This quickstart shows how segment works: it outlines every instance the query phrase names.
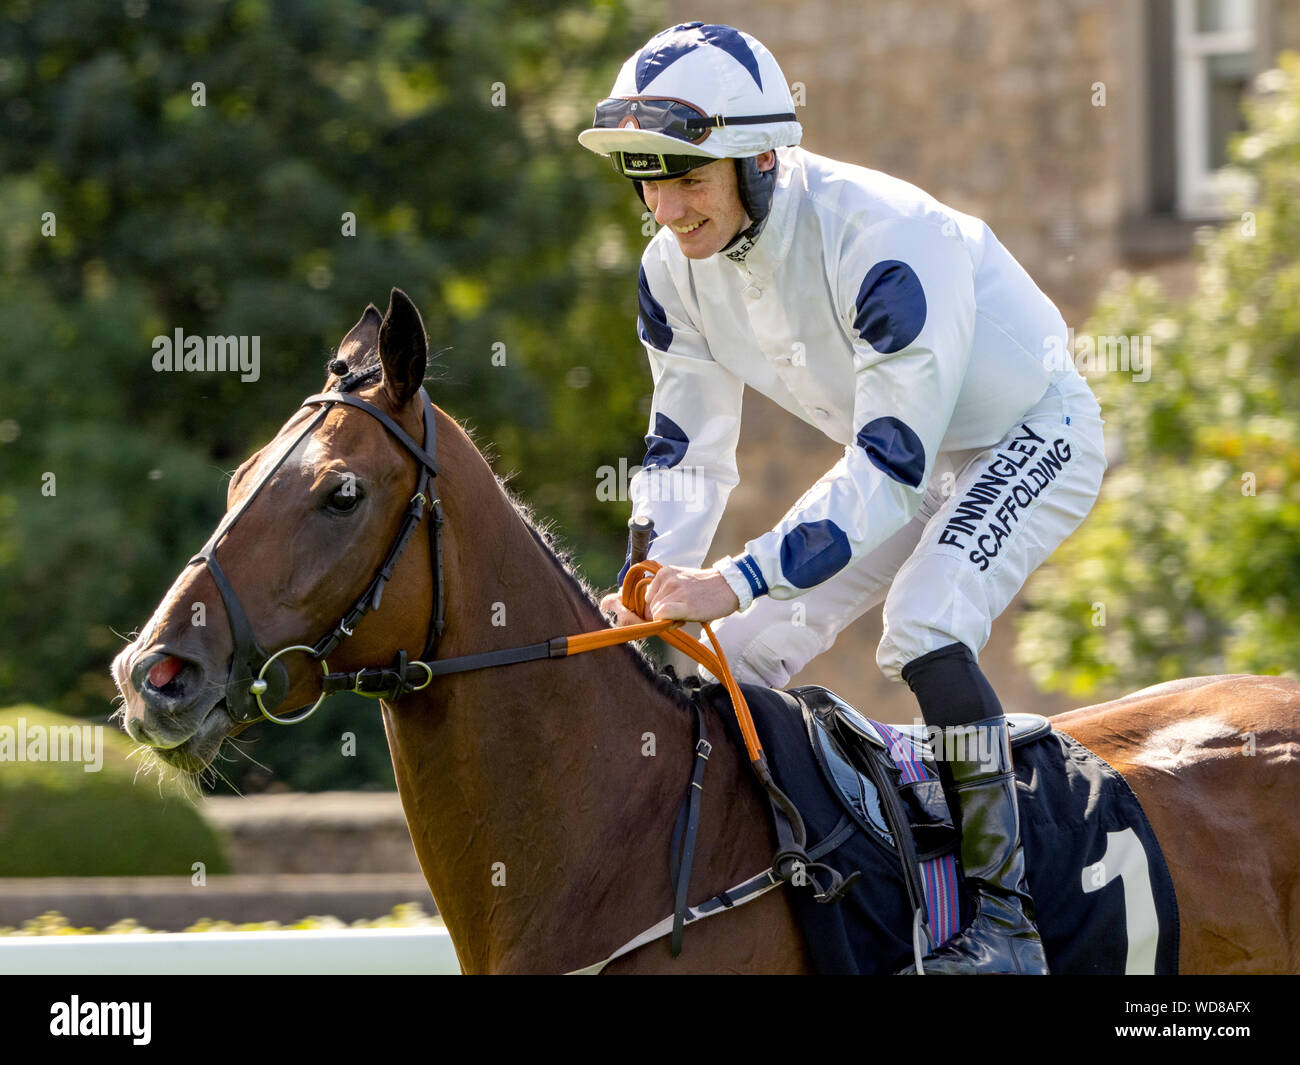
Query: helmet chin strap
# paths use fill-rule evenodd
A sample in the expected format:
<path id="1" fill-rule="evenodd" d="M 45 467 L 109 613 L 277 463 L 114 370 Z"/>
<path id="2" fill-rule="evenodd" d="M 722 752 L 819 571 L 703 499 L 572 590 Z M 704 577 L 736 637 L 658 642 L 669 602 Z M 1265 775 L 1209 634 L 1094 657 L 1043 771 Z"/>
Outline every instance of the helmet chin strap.
<path id="1" fill-rule="evenodd" d="M 759 169 L 756 156 L 735 159 L 739 196 L 743 207 L 754 226 L 761 226 L 766 219 L 770 211 L 780 163 L 778 154 L 775 159 L 772 167 L 765 171 Z"/>
<path id="2" fill-rule="evenodd" d="M 758 239 L 764 227 L 770 211 L 780 163 L 778 154 L 772 166 L 766 172 L 759 169 L 756 157 L 736 158 L 735 162 L 740 200 L 750 221 L 750 225 L 740 231 L 721 252 L 736 261 L 742 260 Z"/>
<path id="3" fill-rule="evenodd" d="M 722 254 L 732 256 L 743 248 L 746 254 L 757 240 L 766 223 L 766 217 L 757 222 L 751 222 L 749 226 L 741 230 L 737 234 L 722 250 Z M 743 253 L 738 257 L 743 258 Z"/>

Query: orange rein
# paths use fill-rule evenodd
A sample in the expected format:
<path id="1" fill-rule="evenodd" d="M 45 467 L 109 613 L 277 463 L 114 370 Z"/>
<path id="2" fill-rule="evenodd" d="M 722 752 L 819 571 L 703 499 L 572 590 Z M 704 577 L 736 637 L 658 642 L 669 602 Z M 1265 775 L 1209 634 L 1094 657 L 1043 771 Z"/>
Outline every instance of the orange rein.
<path id="1" fill-rule="evenodd" d="M 656 635 L 703 666 L 723 683 L 731 698 L 751 762 L 766 768 L 764 753 L 746 702 L 710 626 L 705 622 L 703 629 L 713 646 L 712 651 L 700 641 L 679 630 L 684 621 L 664 619 L 567 637 L 566 656 L 620 644 Z M 623 606 L 643 617 L 646 609 L 645 598 L 653 576 L 662 567 L 655 561 L 642 561 L 631 566 L 624 578 L 621 589 Z"/>

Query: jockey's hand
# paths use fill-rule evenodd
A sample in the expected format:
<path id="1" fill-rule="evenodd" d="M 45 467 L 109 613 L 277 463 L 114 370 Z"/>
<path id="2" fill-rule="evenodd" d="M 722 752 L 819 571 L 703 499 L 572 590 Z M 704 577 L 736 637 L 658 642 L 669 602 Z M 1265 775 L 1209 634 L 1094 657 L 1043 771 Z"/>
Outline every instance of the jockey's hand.
<path id="1" fill-rule="evenodd" d="M 647 590 L 646 601 L 647 617 L 642 618 L 624 608 L 617 593 L 606 596 L 601 603 L 602 611 L 615 613 L 615 627 L 651 620 L 672 619 L 686 621 L 707 622 L 729 616 L 739 608 L 739 600 L 724 577 L 714 569 L 691 569 L 665 565 L 655 575 Z"/>
<path id="2" fill-rule="evenodd" d="M 645 619 L 626 609 L 622 604 L 620 593 L 616 592 L 607 595 L 601 600 L 600 609 L 606 615 L 614 615 L 612 622 L 613 627 L 621 627 L 644 623 Z"/>

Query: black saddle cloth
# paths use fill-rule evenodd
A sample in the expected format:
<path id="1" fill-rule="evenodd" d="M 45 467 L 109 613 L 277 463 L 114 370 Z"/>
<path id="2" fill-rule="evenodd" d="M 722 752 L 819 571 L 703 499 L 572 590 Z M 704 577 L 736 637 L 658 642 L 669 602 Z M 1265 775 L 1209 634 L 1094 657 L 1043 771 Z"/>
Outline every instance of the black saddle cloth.
<path id="1" fill-rule="evenodd" d="M 1069 736 L 1054 729 L 1014 749 L 1014 758 L 1028 885 L 1033 898 L 1050 970 L 1058 974 L 1177 973 L 1178 915 L 1173 884 L 1157 840 L 1131 788 L 1109 765 Z M 821 860 L 846 876 L 858 869 L 864 874 L 840 903 L 818 904 L 808 888 L 785 887 L 819 974 L 891 973 L 912 961 L 912 914 L 896 851 L 885 836 L 865 825 L 828 779 L 811 747 L 800 702 L 785 692 L 744 684 L 743 689 L 775 780 L 803 814 L 810 848 L 842 826 L 847 813 L 861 826 Z M 732 741 L 743 751 L 743 743 L 725 688 L 710 683 L 698 695 L 719 712 Z M 962 893 L 959 927 L 970 921 L 967 902 Z M 918 838 L 918 852 L 933 841 Z"/>

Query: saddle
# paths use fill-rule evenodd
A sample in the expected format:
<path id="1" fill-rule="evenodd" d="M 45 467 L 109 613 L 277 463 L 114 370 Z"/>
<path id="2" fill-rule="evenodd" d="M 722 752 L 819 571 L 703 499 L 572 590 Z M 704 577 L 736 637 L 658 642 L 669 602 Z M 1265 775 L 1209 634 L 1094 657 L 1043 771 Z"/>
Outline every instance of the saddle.
<path id="1" fill-rule="evenodd" d="M 832 905 L 822 904 L 808 890 L 786 887 L 818 973 L 891 972 L 914 957 L 926 931 L 936 947 L 961 929 L 968 904 L 958 867 L 959 836 L 941 787 L 928 728 L 874 722 L 826 688 L 805 685 L 784 691 L 741 684 L 777 783 L 797 806 L 806 824 L 809 852 L 846 876 L 861 871 L 852 888 Z M 1008 714 L 1028 879 L 1050 968 L 1055 973 L 1177 973 L 1178 915 L 1172 882 L 1153 831 L 1129 785 L 1110 766 L 1039 714 Z M 733 742 L 743 749 L 724 687 L 705 683 L 695 697 L 716 709 Z"/>
<path id="2" fill-rule="evenodd" d="M 894 834 L 902 824 L 889 818 L 892 804 L 882 804 L 879 791 L 882 772 L 902 801 L 918 858 L 923 861 L 948 853 L 957 844 L 957 836 L 937 774 L 929 727 L 923 725 L 883 724 L 869 719 L 830 690 L 815 685 L 788 689 L 803 709 L 809 739 L 828 782 L 836 789 L 847 806 L 890 846 L 896 846 Z M 1015 713 L 1007 715 L 1012 750 L 1051 732 L 1051 722 L 1043 715 Z M 918 763 L 925 771 L 923 776 L 904 777 L 906 766 Z"/>
<path id="3" fill-rule="evenodd" d="M 809 742 L 825 780 L 862 829 L 869 832 L 895 852 L 911 905 L 940 943 L 956 931 L 958 910 L 955 862 L 941 860 L 957 851 L 960 839 L 938 777 L 930 730 L 924 725 L 886 725 L 867 718 L 833 692 L 820 686 L 803 686 L 787 690 L 800 705 Z M 1052 725 L 1044 716 L 1033 714 L 1008 714 L 1012 750 L 1050 733 Z"/>

